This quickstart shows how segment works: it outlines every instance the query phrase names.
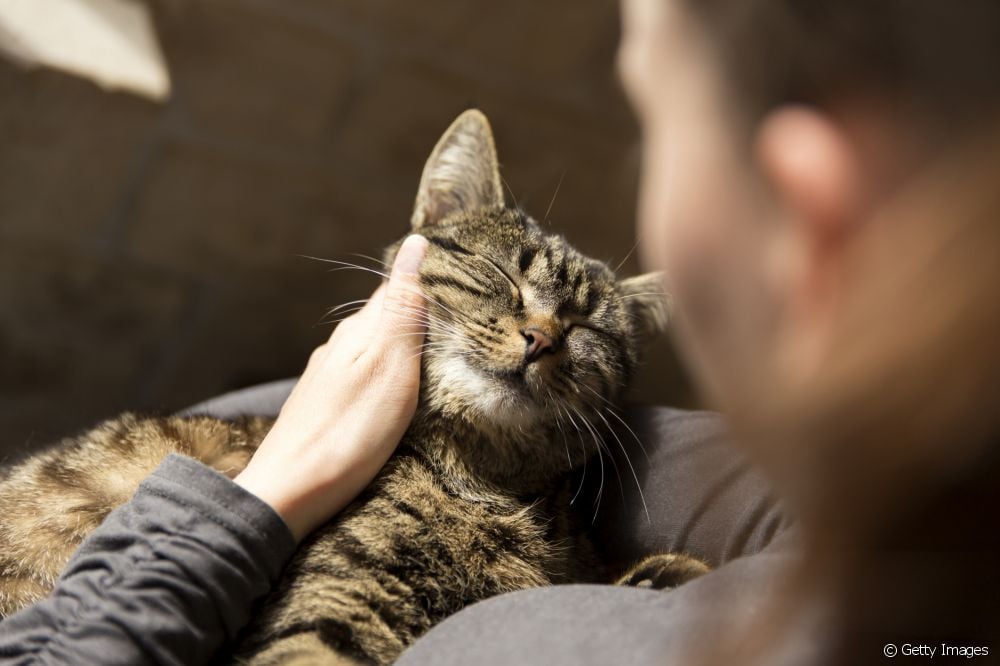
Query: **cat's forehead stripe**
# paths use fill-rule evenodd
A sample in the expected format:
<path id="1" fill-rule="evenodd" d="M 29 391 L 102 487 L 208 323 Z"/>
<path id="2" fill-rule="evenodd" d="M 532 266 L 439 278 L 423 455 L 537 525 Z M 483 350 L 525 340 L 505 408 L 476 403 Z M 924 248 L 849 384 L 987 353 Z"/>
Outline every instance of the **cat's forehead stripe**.
<path id="1" fill-rule="evenodd" d="M 429 242 L 445 250 L 461 254 L 470 255 L 474 254 L 472 251 L 462 246 L 452 239 L 432 236 L 433 237 L 428 238 Z"/>
<path id="2" fill-rule="evenodd" d="M 521 252 L 518 262 L 518 266 L 521 273 L 527 273 L 531 267 L 536 255 L 536 252 L 534 248 L 526 247 Z"/>
<path id="3" fill-rule="evenodd" d="M 562 286 L 565 287 L 568 279 L 568 270 L 565 261 L 561 262 L 557 271 L 556 278 L 558 283 Z"/>
<path id="4" fill-rule="evenodd" d="M 421 275 L 421 282 L 426 286 L 435 287 L 433 286 L 447 287 L 467 293 L 478 298 L 487 298 L 488 294 L 475 286 L 466 283 L 454 277 L 430 273 L 425 273 Z"/>

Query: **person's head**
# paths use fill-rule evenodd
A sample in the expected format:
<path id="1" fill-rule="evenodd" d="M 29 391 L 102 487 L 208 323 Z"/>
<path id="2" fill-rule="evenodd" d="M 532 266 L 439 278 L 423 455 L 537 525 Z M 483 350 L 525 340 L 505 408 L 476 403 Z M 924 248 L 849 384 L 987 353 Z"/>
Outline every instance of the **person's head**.
<path id="1" fill-rule="evenodd" d="M 995 434 L 994 410 L 981 408 L 997 402 L 1000 328 L 993 290 L 1000 284 L 1000 231 L 997 132 L 1000 104 L 1000 3 L 990 0 L 949 3 L 938 0 L 623 0 L 623 35 L 618 67 L 642 126 L 644 166 L 641 183 L 639 236 L 648 267 L 664 270 L 677 312 L 676 333 L 682 349 L 708 398 L 746 424 L 760 416 L 787 429 L 795 423 L 817 447 L 826 439 L 832 448 L 888 437 L 887 459 L 909 456 L 918 477 L 927 464 L 940 465 L 941 437 L 969 412 L 988 412 L 988 423 L 963 422 L 952 438 Z M 878 464 L 876 446 L 863 452 Z M 959 451 L 958 464 L 976 457 Z"/>
<path id="2" fill-rule="evenodd" d="M 803 522 L 814 565 L 849 608 L 839 661 L 882 658 L 862 643 L 888 627 L 974 632 L 992 621 L 995 537 L 984 537 L 977 515 L 992 525 L 1000 508 L 998 454 L 1000 423 L 1000 213 L 1000 4 L 994 0 L 624 0 L 619 69 L 641 124 L 644 144 L 638 232 L 648 267 L 664 270 L 675 308 L 675 332 L 683 354 L 709 400 L 731 414 L 741 436 L 764 462 Z M 921 564 L 894 554 L 922 552 Z"/>

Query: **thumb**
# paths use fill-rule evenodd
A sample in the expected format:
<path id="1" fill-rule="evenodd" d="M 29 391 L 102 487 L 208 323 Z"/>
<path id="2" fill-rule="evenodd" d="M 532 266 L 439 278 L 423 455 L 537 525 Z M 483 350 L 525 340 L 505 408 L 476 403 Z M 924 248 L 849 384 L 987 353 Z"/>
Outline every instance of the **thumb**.
<path id="1" fill-rule="evenodd" d="M 418 270 L 427 250 L 428 242 L 423 236 L 415 234 L 408 236 L 398 250 L 386 290 L 378 330 L 384 342 L 391 340 L 391 346 L 401 349 L 409 355 L 411 350 L 414 355 L 423 342 L 422 334 L 426 327 L 426 318 L 423 295 L 420 290 Z"/>

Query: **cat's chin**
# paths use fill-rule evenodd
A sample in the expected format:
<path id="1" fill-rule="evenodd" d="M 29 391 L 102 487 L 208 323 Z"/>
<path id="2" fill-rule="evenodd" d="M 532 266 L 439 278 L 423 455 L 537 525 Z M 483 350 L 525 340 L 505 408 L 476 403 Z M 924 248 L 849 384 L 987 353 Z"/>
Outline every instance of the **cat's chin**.
<path id="1" fill-rule="evenodd" d="M 445 387 L 441 394 L 441 400 L 458 402 L 467 416 L 485 424 L 504 429 L 523 429 L 537 424 L 545 417 L 544 407 L 531 395 L 523 376 L 516 373 L 489 372 L 474 367 L 459 356 L 439 360 L 433 364 L 433 371 L 436 386 Z"/>

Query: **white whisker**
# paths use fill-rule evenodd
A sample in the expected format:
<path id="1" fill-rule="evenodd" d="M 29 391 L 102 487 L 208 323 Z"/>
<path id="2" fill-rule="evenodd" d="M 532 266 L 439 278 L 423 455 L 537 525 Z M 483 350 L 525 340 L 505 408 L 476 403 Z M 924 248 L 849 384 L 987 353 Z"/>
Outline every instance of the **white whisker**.
<path id="1" fill-rule="evenodd" d="M 553 195 L 543 217 L 543 222 L 548 222 L 549 215 L 561 188 L 566 173 L 565 169 L 561 174 Z"/>
<path id="2" fill-rule="evenodd" d="M 635 251 L 640 243 L 640 239 L 638 237 L 632 247 L 622 260 L 618 264 L 615 268 L 614 271 L 616 274 L 624 264 Z"/>

